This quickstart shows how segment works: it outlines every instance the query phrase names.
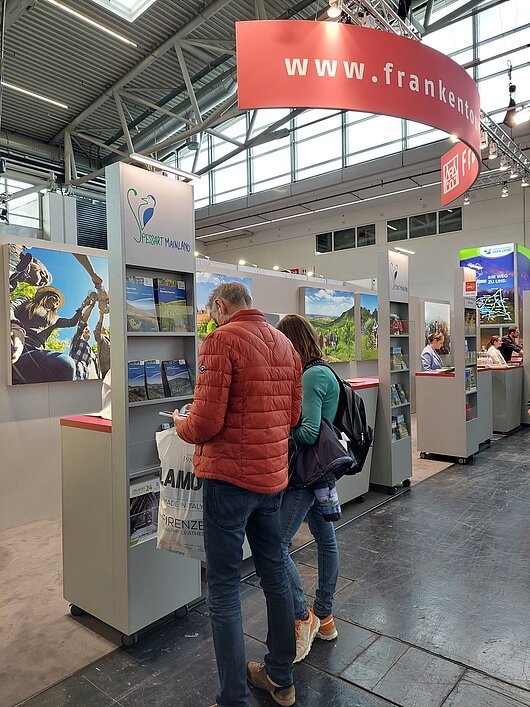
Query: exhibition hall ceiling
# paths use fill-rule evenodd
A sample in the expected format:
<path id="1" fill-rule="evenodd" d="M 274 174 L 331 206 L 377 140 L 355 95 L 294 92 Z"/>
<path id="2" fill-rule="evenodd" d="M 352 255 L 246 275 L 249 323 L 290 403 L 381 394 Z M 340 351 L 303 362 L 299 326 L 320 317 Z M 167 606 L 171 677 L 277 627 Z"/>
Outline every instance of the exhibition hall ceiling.
<path id="1" fill-rule="evenodd" d="M 327 4 L 321 0 L 161 0 L 136 4 L 147 8 L 133 22 L 92 0 L 6 0 L 3 94 L 0 106 L 0 144 L 13 159 L 26 154 L 28 164 L 65 167 L 64 156 L 73 153 L 76 163 L 66 161 L 65 172 L 71 171 L 73 181 L 131 153 L 122 126 L 126 124 L 136 152 L 155 152 L 162 159 L 184 145 L 185 131 L 192 134 L 198 118 L 209 121 L 210 131 L 238 113 L 235 65 L 235 25 L 237 21 L 259 19 L 324 19 Z M 449 19 L 455 10 L 470 12 L 485 0 L 414 0 L 415 17 L 422 20 L 426 8 L 446 12 Z M 115 6 L 135 4 L 113 2 Z"/>

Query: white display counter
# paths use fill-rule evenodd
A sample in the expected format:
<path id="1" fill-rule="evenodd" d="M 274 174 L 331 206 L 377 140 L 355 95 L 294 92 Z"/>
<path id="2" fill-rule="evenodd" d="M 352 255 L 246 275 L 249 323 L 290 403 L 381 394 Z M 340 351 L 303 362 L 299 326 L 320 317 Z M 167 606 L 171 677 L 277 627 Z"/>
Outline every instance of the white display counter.
<path id="1" fill-rule="evenodd" d="M 505 434 L 519 427 L 521 423 L 521 414 L 523 383 L 523 368 L 520 364 L 503 368 L 492 369 L 493 418 L 493 431 Z"/>
<path id="2" fill-rule="evenodd" d="M 343 505 L 354 499 L 364 500 L 363 496 L 369 489 L 373 450 L 373 446 L 369 452 L 362 471 L 354 476 L 346 476 L 340 479 L 337 483 L 337 488 L 340 501 Z M 354 378 L 347 381 L 355 391 L 364 401 L 367 423 L 375 431 L 375 425 L 379 382 L 377 378 Z"/>

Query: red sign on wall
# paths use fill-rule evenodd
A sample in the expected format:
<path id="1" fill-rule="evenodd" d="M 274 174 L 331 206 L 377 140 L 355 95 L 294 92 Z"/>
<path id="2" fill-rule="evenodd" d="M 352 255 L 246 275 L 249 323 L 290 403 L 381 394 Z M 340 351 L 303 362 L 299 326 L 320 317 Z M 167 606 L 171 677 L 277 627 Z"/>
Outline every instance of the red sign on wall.
<path id="1" fill-rule="evenodd" d="M 395 116 L 426 124 L 454 135 L 468 145 L 475 154 L 477 169 L 480 156 L 480 107 L 479 94 L 475 83 L 463 68 L 447 56 L 414 40 L 390 33 L 359 26 L 329 22 L 281 20 L 240 22 L 236 24 L 238 99 L 240 109 L 259 108 L 325 108 L 350 110 Z M 457 187 L 453 186 L 451 199 L 456 198 Z M 474 174 L 472 169 L 466 170 L 465 177 Z"/>
<path id="2" fill-rule="evenodd" d="M 441 202 L 443 207 L 464 193 L 470 188 L 476 179 L 480 171 L 480 163 L 475 154 L 468 146 L 462 143 L 459 143 L 441 157 L 441 175 L 442 179 Z"/>

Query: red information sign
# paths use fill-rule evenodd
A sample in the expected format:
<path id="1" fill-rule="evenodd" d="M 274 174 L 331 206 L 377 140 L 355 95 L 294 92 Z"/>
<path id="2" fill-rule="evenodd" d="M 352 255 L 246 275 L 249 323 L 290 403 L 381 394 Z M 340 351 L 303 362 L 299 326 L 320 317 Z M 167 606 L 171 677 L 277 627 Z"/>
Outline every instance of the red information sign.
<path id="1" fill-rule="evenodd" d="M 476 85 L 464 69 L 447 56 L 414 40 L 394 34 L 359 26 L 329 22 L 281 20 L 236 22 L 236 39 L 239 107 L 243 109 L 256 108 L 325 108 L 351 110 L 396 116 L 429 125 L 454 135 L 468 145 L 475 154 L 477 170 L 480 156 L 480 101 Z M 458 186 L 446 192 L 451 201 L 457 196 Z M 466 170 L 466 177 L 473 173 L 473 169 Z"/>

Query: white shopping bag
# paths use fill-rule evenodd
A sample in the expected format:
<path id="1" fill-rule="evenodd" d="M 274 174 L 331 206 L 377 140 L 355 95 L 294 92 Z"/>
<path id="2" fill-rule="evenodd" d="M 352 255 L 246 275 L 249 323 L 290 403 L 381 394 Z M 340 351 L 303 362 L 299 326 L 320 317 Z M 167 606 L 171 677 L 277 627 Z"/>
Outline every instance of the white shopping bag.
<path id="1" fill-rule="evenodd" d="M 201 560 L 206 562 L 203 534 L 203 508 L 202 479 L 195 476 L 193 464 L 194 446 L 185 442 L 178 437 L 173 427 L 155 434 L 161 466 L 160 499 L 158 515 L 157 548 L 167 550 Z"/>

